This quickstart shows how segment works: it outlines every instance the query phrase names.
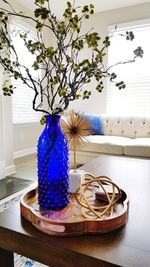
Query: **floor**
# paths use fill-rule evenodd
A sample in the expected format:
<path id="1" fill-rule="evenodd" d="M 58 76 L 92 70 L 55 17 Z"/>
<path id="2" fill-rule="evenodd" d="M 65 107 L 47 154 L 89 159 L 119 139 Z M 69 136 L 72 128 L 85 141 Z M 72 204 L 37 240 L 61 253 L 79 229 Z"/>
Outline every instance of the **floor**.
<path id="1" fill-rule="evenodd" d="M 13 176 L 15 177 L 27 179 L 33 180 L 37 180 L 37 159 L 36 154 L 33 154 L 31 155 L 19 158 L 14 161 L 14 163 L 16 167 L 16 172 Z"/>

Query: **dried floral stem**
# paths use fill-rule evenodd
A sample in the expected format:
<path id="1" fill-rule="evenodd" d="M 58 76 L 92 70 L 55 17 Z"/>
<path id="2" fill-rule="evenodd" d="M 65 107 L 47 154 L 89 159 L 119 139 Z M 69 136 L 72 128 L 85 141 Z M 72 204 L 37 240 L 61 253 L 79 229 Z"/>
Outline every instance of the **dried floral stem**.
<path id="1" fill-rule="evenodd" d="M 76 152 L 76 144 L 74 140 L 74 169 L 76 173 L 77 165 Z"/>
<path id="2" fill-rule="evenodd" d="M 65 121 L 63 118 L 61 121 L 61 126 L 68 140 L 70 148 L 72 149 L 74 158 L 73 160 L 74 162 L 74 169 L 76 173 L 77 165 L 77 159 L 76 150 L 78 149 L 82 149 L 85 145 L 86 136 L 90 135 L 91 133 L 91 124 L 86 120 L 82 114 L 76 114 L 72 109 L 67 116 L 67 114 Z"/>

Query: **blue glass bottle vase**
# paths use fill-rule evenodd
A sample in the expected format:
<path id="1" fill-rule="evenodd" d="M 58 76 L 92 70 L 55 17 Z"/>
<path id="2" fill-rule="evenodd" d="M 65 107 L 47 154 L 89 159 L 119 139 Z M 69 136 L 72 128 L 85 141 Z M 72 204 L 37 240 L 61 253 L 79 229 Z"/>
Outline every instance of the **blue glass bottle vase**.
<path id="1" fill-rule="evenodd" d="M 38 144 L 38 202 L 41 208 L 45 210 L 59 210 L 63 208 L 68 204 L 69 200 L 68 186 L 69 182 L 68 180 L 69 166 L 69 161 L 68 154 L 69 156 L 68 146 L 68 142 L 64 134 L 61 129 L 60 124 L 60 115 L 47 115 L 46 118 L 46 125 L 39 139 Z"/>

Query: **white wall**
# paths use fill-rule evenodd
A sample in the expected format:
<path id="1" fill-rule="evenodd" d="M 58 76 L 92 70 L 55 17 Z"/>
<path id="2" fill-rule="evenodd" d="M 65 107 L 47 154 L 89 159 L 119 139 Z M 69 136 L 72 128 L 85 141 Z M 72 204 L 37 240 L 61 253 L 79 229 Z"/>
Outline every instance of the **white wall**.
<path id="1" fill-rule="evenodd" d="M 13 137 L 14 147 L 14 158 L 18 158 L 18 157 L 27 155 L 33 153 L 37 152 L 36 151 L 38 139 L 40 135 L 43 128 L 40 124 L 28 124 L 30 125 L 25 125 L 13 126 L 13 133 L 14 139 Z"/>
<path id="2" fill-rule="evenodd" d="M 9 174 L 15 172 L 15 167 L 13 161 L 13 140 L 12 121 L 12 113 L 11 102 L 11 98 L 3 96 L 1 88 L 0 89 L 0 179 Z"/>
<path id="3" fill-rule="evenodd" d="M 4 159 L 4 150 L 3 146 L 4 142 L 3 137 L 3 127 L 2 112 L 2 100 L 1 89 L 0 91 L 0 179 L 4 177 L 5 176 L 5 172 Z"/>
<path id="4" fill-rule="evenodd" d="M 13 160 L 13 137 L 12 120 L 12 106 L 11 97 L 7 97 L 3 96 L 3 106 L 2 104 L 3 110 L 3 131 L 4 149 L 4 155 L 5 165 L 6 175 L 8 175 L 15 172 L 15 166 Z"/>
<path id="5" fill-rule="evenodd" d="M 2 113 L 2 95 L 0 95 L 0 160 L 1 162 L 4 158 L 3 145 L 3 128 Z"/>
<path id="6" fill-rule="evenodd" d="M 107 11 L 95 14 L 90 18 L 92 19 L 87 20 L 85 25 L 83 31 L 86 32 L 93 27 L 98 32 L 102 38 L 107 35 L 108 31 L 108 26 L 112 25 L 116 25 L 120 23 L 148 18 L 150 18 L 150 3 L 144 3 L 146 4 L 142 4 L 126 7 L 128 8 L 123 8 Z M 106 86 L 102 93 L 99 93 L 94 90 L 94 84 L 90 86 L 88 84 L 87 89 L 93 90 L 93 95 L 89 100 L 79 101 L 78 100 L 72 103 L 71 102 L 70 108 L 71 107 L 77 110 L 84 111 L 90 113 L 106 113 L 107 109 L 107 104 L 106 106 L 107 100 L 107 91 Z M 85 57 L 89 56 L 88 55 L 86 50 Z M 107 62 L 107 58 L 106 56 L 105 63 Z M 140 45 L 142 46 L 142 39 Z"/>

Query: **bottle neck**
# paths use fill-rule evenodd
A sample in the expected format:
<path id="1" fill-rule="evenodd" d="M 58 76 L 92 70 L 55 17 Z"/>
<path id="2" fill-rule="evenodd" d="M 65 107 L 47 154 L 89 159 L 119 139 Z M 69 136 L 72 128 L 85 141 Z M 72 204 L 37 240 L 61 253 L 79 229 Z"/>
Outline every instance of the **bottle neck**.
<path id="1" fill-rule="evenodd" d="M 56 128 L 60 128 L 60 116 L 58 115 L 46 115 L 46 127 L 47 129 L 51 128 L 52 131 L 56 129 Z"/>

